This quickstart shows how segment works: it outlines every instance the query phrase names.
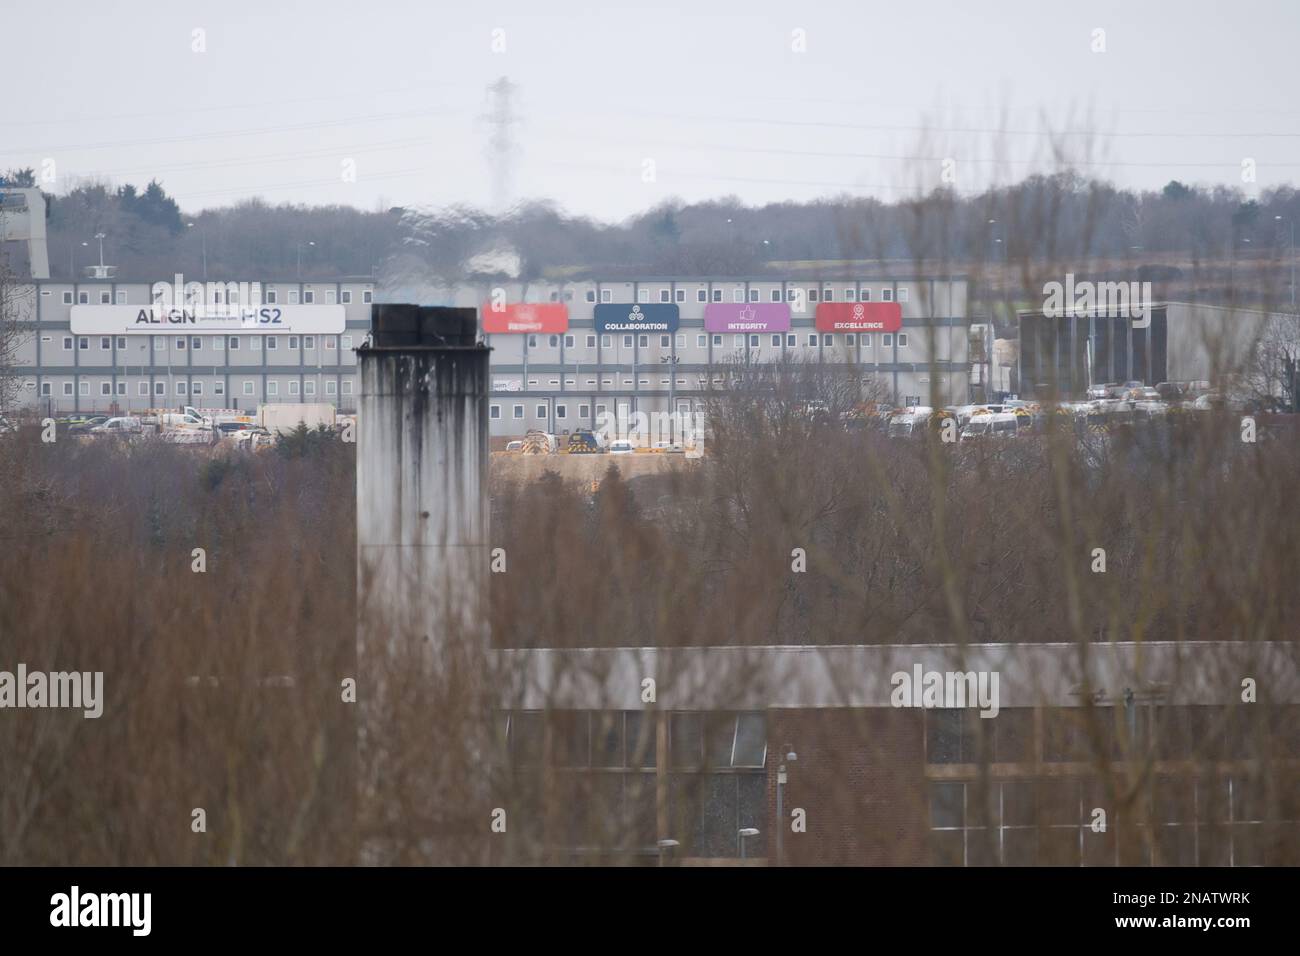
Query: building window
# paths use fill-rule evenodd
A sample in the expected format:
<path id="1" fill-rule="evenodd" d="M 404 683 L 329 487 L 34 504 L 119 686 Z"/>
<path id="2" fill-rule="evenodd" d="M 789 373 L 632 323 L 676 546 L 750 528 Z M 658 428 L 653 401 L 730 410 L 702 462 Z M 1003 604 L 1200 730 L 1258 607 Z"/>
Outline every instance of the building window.
<path id="1" fill-rule="evenodd" d="M 574 348 L 576 343 L 576 339 L 574 335 L 570 334 L 564 335 L 564 342 L 565 348 Z"/>
<path id="2" fill-rule="evenodd" d="M 707 290 L 702 288 L 697 289 L 696 298 L 697 303 L 707 303 Z"/>
<path id="3" fill-rule="evenodd" d="M 111 382 L 105 381 L 101 383 L 101 396 L 109 396 L 112 394 L 111 387 Z"/>
<path id="4" fill-rule="evenodd" d="M 127 336 L 118 336 L 116 339 L 117 349 L 124 352 L 127 348 Z"/>
<path id="5" fill-rule="evenodd" d="M 63 350 L 68 351 L 73 350 L 73 338 L 70 336 L 63 336 Z"/>
<path id="6" fill-rule="evenodd" d="M 119 381 L 115 383 L 115 394 L 123 397 L 127 395 L 127 383 L 124 381 Z"/>
<path id="7" fill-rule="evenodd" d="M 187 382 L 183 381 L 176 381 L 176 394 L 179 396 L 183 396 L 187 394 Z"/>
<path id="8" fill-rule="evenodd" d="M 833 301 L 833 289 L 828 288 L 823 291 L 823 301 L 828 302 Z"/>
<path id="9" fill-rule="evenodd" d="M 893 302 L 893 290 L 889 288 L 882 289 L 881 298 L 882 302 Z"/>
<path id="10" fill-rule="evenodd" d="M 661 335 L 660 340 L 660 348 L 665 349 L 671 348 L 671 336 L 667 335 Z"/>
<path id="11" fill-rule="evenodd" d="M 863 333 L 860 337 L 860 344 L 863 349 L 870 349 L 872 346 L 871 335 L 867 333 Z"/>
<path id="12" fill-rule="evenodd" d="M 660 291 L 660 303 L 668 303 L 671 301 L 669 289 L 664 289 Z"/>
<path id="13" fill-rule="evenodd" d="M 353 337 L 350 335 L 344 335 L 341 340 L 342 348 L 348 350 L 353 349 Z"/>
<path id="14" fill-rule="evenodd" d="M 884 348 L 892 348 L 892 334 L 881 334 L 881 346 Z"/>
<path id="15" fill-rule="evenodd" d="M 326 290 L 326 304 L 335 304 L 336 298 L 336 294 L 335 290 Z"/>
<path id="16" fill-rule="evenodd" d="M 831 334 L 826 334 L 822 336 L 822 345 L 825 347 L 833 347 L 834 343 L 834 336 Z"/>
<path id="17" fill-rule="evenodd" d="M 273 380 L 266 383 L 266 394 L 269 396 L 278 396 L 278 382 Z"/>
<path id="18" fill-rule="evenodd" d="M 177 337 L 175 341 L 175 346 L 177 350 L 185 350 L 187 346 L 187 338 L 182 336 L 183 337 Z"/>
<path id="19" fill-rule="evenodd" d="M 608 335 L 601 335 L 601 349 L 608 349 L 612 348 L 612 336 Z"/>
<path id="20" fill-rule="evenodd" d="M 203 395 L 203 384 L 199 380 L 192 383 L 191 395 L 198 396 Z"/>
<path id="21" fill-rule="evenodd" d="M 906 347 L 908 343 L 906 333 L 898 333 L 897 338 L 897 346 L 901 349 Z"/>
<path id="22" fill-rule="evenodd" d="M 74 296 L 72 291 L 68 290 L 63 292 L 63 303 L 69 305 L 73 304 Z"/>
<path id="23" fill-rule="evenodd" d="M 278 350 L 278 336 L 267 336 L 265 339 L 265 348 L 268 350 Z"/>
<path id="24" fill-rule="evenodd" d="M 901 303 L 909 301 L 909 289 L 905 287 L 897 289 L 897 301 Z"/>
<path id="25" fill-rule="evenodd" d="M 595 290 L 589 289 L 585 293 L 585 301 L 589 303 L 595 303 Z"/>
<path id="26" fill-rule="evenodd" d="M 287 347 L 291 350 L 297 349 L 299 345 L 299 340 L 297 336 L 292 336 L 292 335 L 288 337 Z"/>
<path id="27" fill-rule="evenodd" d="M 350 379 L 344 379 L 342 387 L 342 391 L 344 395 L 351 395 L 353 392 L 353 381 Z"/>
<path id="28" fill-rule="evenodd" d="M 240 350 L 240 338 L 237 336 L 229 336 L 227 342 L 227 346 L 229 350 Z"/>
<path id="29" fill-rule="evenodd" d="M 797 348 L 797 334 L 786 334 L 786 346 L 789 348 Z"/>
<path id="30" fill-rule="evenodd" d="M 40 392 L 41 396 L 45 397 L 49 397 L 52 395 L 51 382 L 45 381 L 41 383 Z"/>
<path id="31" fill-rule="evenodd" d="M 245 380 L 242 384 L 242 394 L 246 396 L 252 396 L 254 393 L 254 382 Z"/>
<path id="32" fill-rule="evenodd" d="M 637 293 L 637 301 L 640 303 L 649 303 L 649 289 L 639 289 Z"/>
<path id="33" fill-rule="evenodd" d="M 161 381 L 155 381 L 154 386 L 154 396 L 163 396 L 165 393 L 165 383 Z"/>
<path id="34" fill-rule="evenodd" d="M 323 341 L 325 350 L 332 351 L 337 349 L 337 336 L 326 336 Z"/>
<path id="35" fill-rule="evenodd" d="M 276 289 L 271 288 L 265 291 L 265 302 L 272 305 L 277 304 L 278 294 Z"/>
<path id="36" fill-rule="evenodd" d="M 720 334 L 716 334 L 712 336 L 712 346 L 715 348 L 719 348 L 723 347 L 723 336 Z"/>
<path id="37" fill-rule="evenodd" d="M 629 334 L 630 335 L 624 335 L 623 340 L 623 347 L 629 349 L 633 348 L 633 336 Z"/>
<path id="38" fill-rule="evenodd" d="M 740 303 L 745 301 L 745 288 L 738 286 L 733 288 L 733 303 Z"/>
<path id="39" fill-rule="evenodd" d="M 861 288 L 860 297 L 860 302 L 871 302 L 871 288 Z"/>
<path id="40" fill-rule="evenodd" d="M 112 300 L 112 293 L 108 290 L 101 290 L 100 295 L 100 304 L 111 304 Z"/>
<path id="41" fill-rule="evenodd" d="M 550 335 L 548 339 L 548 344 L 550 348 L 558 348 L 559 342 L 559 335 Z"/>
<path id="42" fill-rule="evenodd" d="M 818 290 L 814 288 L 815 289 L 809 289 L 807 294 L 808 296 L 808 301 L 816 303 L 818 300 Z"/>
<path id="43" fill-rule="evenodd" d="M 89 350 L 89 337 L 78 337 L 78 350 Z"/>
<path id="44" fill-rule="evenodd" d="M 499 405 L 494 404 L 490 406 L 490 419 L 497 420 L 501 418 L 501 411 Z"/>
<path id="45" fill-rule="evenodd" d="M 548 418 L 548 406 L 544 404 L 540 404 L 536 406 L 536 418 L 540 419 L 544 419 Z"/>
<path id="46" fill-rule="evenodd" d="M 712 302 L 717 303 L 722 303 L 722 290 L 718 288 L 712 289 Z"/>
<path id="47" fill-rule="evenodd" d="M 291 380 L 288 384 L 288 390 L 290 395 L 299 395 L 299 382 L 296 380 Z"/>
<path id="48" fill-rule="evenodd" d="M 745 344 L 745 335 L 734 335 L 734 346 L 737 348 L 743 348 Z"/>
<path id="49" fill-rule="evenodd" d="M 78 294 L 78 304 L 89 304 L 89 293 L 86 291 L 79 291 Z"/>
<path id="50" fill-rule="evenodd" d="M 73 396 L 73 384 L 70 382 L 63 382 L 63 396 Z"/>
<path id="51" fill-rule="evenodd" d="M 304 394 L 307 396 L 315 396 L 316 392 L 316 383 L 314 379 L 309 379 L 304 382 Z"/>
<path id="52" fill-rule="evenodd" d="M 371 304 L 373 300 L 373 290 L 363 290 L 363 304 Z"/>
<path id="53" fill-rule="evenodd" d="M 225 384 L 221 381 L 214 382 L 213 391 L 214 395 L 219 396 L 225 396 Z"/>
<path id="54" fill-rule="evenodd" d="M 759 290 L 755 288 L 750 288 L 747 297 L 749 303 L 755 303 L 759 302 Z"/>
<path id="55" fill-rule="evenodd" d="M 514 419 L 524 419 L 524 406 L 521 404 L 517 404 L 513 406 L 512 413 Z"/>
<path id="56" fill-rule="evenodd" d="M 589 405 L 585 404 L 580 404 L 578 407 L 578 415 L 580 419 L 586 419 L 589 415 Z"/>
<path id="57" fill-rule="evenodd" d="M 852 333 L 848 333 L 845 337 L 846 345 L 851 348 L 856 345 L 856 334 Z"/>
<path id="58" fill-rule="evenodd" d="M 781 300 L 781 290 L 778 288 L 774 288 L 770 290 L 770 301 L 774 303 L 779 303 Z"/>
<path id="59" fill-rule="evenodd" d="M 601 303 L 606 304 L 610 303 L 612 300 L 612 290 L 606 289 L 602 289 L 600 292 L 600 299 Z"/>
<path id="60" fill-rule="evenodd" d="M 703 349 L 707 347 L 708 341 L 708 336 L 704 334 L 697 334 L 697 348 Z"/>
<path id="61" fill-rule="evenodd" d="M 332 379 L 326 381 L 325 386 L 326 395 L 333 396 L 337 394 L 337 382 Z M 499 407 L 497 408 L 498 414 L 496 417 L 499 417 Z"/>
<path id="62" fill-rule="evenodd" d="M 815 333 L 810 333 L 807 338 L 807 344 L 810 348 L 818 346 L 818 335 Z"/>
<path id="63" fill-rule="evenodd" d="M 596 347 L 596 336 L 593 334 L 588 334 L 585 338 L 585 343 L 586 347 L 590 349 Z"/>
<path id="64" fill-rule="evenodd" d="M 191 342 L 191 347 L 193 351 L 198 351 L 202 349 L 202 339 L 199 337 L 192 337 Z"/>
<path id="65" fill-rule="evenodd" d="M 315 350 L 315 341 L 314 336 L 304 336 L 302 340 L 303 349 L 311 350 Z"/>
<path id="66" fill-rule="evenodd" d="M 782 344 L 782 336 L 779 334 L 773 334 L 771 337 L 771 344 L 774 349 L 779 349 Z"/>
<path id="67" fill-rule="evenodd" d="M 303 298 L 304 304 L 314 304 L 315 300 L 315 292 L 311 288 L 303 291 Z"/>
<path id="68" fill-rule="evenodd" d="M 555 408 L 555 417 L 558 419 L 565 419 L 567 415 L 567 407 L 563 404 L 557 404 Z"/>
<path id="69" fill-rule="evenodd" d="M 352 291 L 344 288 L 340 293 L 341 304 L 352 304 Z"/>
<path id="70" fill-rule="evenodd" d="M 845 302 L 855 302 L 857 297 L 855 289 L 850 288 L 845 290 L 844 295 Z"/>

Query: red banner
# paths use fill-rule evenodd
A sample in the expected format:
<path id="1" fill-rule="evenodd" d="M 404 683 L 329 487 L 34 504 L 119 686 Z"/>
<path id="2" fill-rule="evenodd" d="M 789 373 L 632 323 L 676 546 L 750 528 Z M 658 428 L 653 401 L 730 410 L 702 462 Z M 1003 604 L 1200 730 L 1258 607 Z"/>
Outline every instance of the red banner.
<path id="1" fill-rule="evenodd" d="M 898 331 L 902 322 L 901 305 L 893 302 L 841 303 L 823 303 L 818 304 L 815 315 L 815 325 L 819 332 L 880 332 L 889 333 Z"/>
<path id="2" fill-rule="evenodd" d="M 534 333 L 551 334 L 567 332 L 569 319 L 567 305 L 563 303 L 509 303 L 496 308 L 489 304 L 482 306 L 482 319 L 483 331 L 488 334 L 530 334 Z"/>

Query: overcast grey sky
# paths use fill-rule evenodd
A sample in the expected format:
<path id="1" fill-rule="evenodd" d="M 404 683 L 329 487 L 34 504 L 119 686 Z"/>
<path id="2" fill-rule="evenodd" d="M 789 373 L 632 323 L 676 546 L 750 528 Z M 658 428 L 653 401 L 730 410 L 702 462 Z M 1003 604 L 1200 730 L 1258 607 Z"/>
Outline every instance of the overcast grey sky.
<path id="1" fill-rule="evenodd" d="M 486 85 L 503 74 L 517 84 L 513 198 L 551 198 L 567 210 L 613 221 L 673 195 L 688 200 L 733 194 L 750 203 L 847 193 L 891 198 L 940 183 L 946 158 L 957 189 L 971 191 L 1043 168 L 1052 151 L 1045 129 L 1070 130 L 1062 140 L 1090 171 L 1124 186 L 1155 187 L 1172 178 L 1261 189 L 1300 178 L 1300 107 L 1295 62 L 1300 16 L 1298 0 L 1072 1 L 1038 0 L 847 2 L 532 2 L 155 0 L 44 2 L 8 12 L 5 65 L 11 89 L 0 107 L 0 168 L 30 165 L 54 174 L 53 193 L 90 174 L 119 183 L 160 179 L 187 212 L 259 195 L 271 202 L 346 203 L 362 207 L 491 202 Z M 1256 162 L 1257 182 L 1242 183 L 1242 159 Z M 1094 52 L 1097 29 L 1104 30 L 1105 52 Z M 344 181 L 350 159 L 356 181 Z"/>

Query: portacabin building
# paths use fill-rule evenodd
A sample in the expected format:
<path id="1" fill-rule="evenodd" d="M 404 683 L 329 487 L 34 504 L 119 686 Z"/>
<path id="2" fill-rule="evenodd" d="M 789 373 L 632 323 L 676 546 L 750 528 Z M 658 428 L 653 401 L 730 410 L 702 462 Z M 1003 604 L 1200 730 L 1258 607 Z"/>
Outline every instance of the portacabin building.
<path id="1" fill-rule="evenodd" d="M 899 277 L 873 279 L 685 278 L 466 283 L 434 292 L 432 304 L 478 308 L 482 340 L 491 348 L 490 435 L 519 436 L 532 428 L 558 433 L 597 426 L 600 414 L 694 412 L 706 391 L 723 385 L 727 368 L 738 362 L 797 361 L 854 368 L 864 384 L 893 404 L 954 403 L 969 400 L 968 285 L 964 276 Z M 341 277 L 329 280 L 246 277 L 238 281 L 197 283 L 171 276 L 127 279 L 106 275 L 77 281 L 32 280 L 15 299 L 20 327 L 20 403 L 50 413 L 129 413 L 149 408 L 185 406 L 253 409 L 266 402 L 329 402 L 345 413 L 356 410 L 356 354 L 369 330 L 370 305 L 386 298 L 374 277 Z M 258 306 L 278 310 L 266 322 L 249 312 L 255 294 Z M 181 321 L 165 321 L 168 308 L 181 312 Z M 186 308 L 205 313 L 190 320 Z"/>

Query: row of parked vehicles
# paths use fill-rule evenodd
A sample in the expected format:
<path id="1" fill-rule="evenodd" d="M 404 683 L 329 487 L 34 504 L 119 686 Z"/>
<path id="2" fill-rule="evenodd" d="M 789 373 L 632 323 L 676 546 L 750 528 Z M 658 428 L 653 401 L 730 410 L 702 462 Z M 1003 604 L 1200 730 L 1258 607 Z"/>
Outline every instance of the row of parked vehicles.
<path id="1" fill-rule="evenodd" d="M 186 405 L 180 411 L 153 409 L 125 416 L 75 415 L 56 420 L 56 425 L 71 436 L 89 439 L 119 437 L 125 439 L 154 436 L 164 441 L 180 444 L 215 444 L 226 441 L 244 448 L 255 449 L 273 444 L 279 433 L 295 430 L 301 423 L 312 429 L 321 425 L 335 429 L 341 423 L 332 405 L 292 404 L 261 405 L 256 414 L 236 409 L 197 409 Z"/>
<path id="2" fill-rule="evenodd" d="M 619 455 L 639 453 L 684 454 L 688 451 L 683 442 L 662 440 L 652 442 L 642 441 L 635 435 L 627 438 L 611 438 L 602 432 L 586 429 L 578 429 L 562 436 L 558 436 L 535 429 L 527 432 L 523 439 L 508 442 L 505 451 L 512 454 L 604 454 Z"/>

